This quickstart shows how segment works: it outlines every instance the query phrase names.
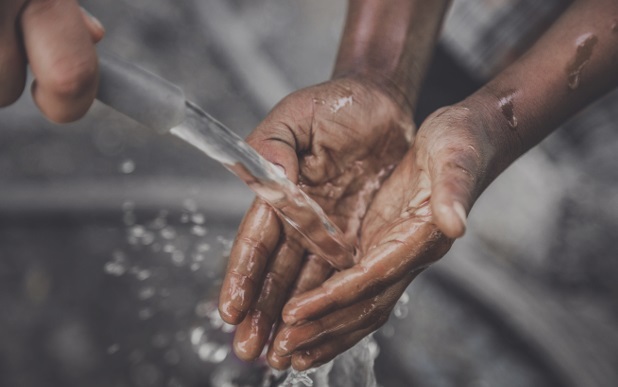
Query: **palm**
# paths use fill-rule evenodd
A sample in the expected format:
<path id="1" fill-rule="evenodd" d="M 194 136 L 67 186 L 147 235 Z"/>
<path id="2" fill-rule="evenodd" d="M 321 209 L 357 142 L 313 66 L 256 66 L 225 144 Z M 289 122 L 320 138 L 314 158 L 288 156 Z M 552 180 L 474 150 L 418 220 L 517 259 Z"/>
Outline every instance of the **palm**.
<path id="1" fill-rule="evenodd" d="M 284 168 L 288 177 L 295 182 L 324 209 L 326 213 L 342 230 L 348 243 L 357 245 L 361 223 L 375 194 L 408 148 L 413 129 L 411 115 L 385 90 L 366 81 L 344 78 L 302 90 L 285 98 L 248 138 L 248 142 L 270 161 Z M 242 223 L 232 252 L 220 299 L 220 312 L 226 321 L 240 325 L 235 336 L 235 351 L 241 358 L 252 359 L 258 356 L 279 316 L 289 294 L 297 295 L 320 284 L 329 276 L 331 269 L 329 265 L 303 248 L 303 240 L 292 230 L 279 222 L 271 209 L 258 200 L 249 211 Z M 273 365 L 283 369 L 285 360 L 272 355 L 269 359 Z"/>

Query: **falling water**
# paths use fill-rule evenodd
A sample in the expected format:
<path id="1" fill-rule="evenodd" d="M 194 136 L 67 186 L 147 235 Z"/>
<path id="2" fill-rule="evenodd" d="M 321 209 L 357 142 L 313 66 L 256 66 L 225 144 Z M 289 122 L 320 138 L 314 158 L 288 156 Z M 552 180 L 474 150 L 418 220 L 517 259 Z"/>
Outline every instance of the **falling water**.
<path id="1" fill-rule="evenodd" d="M 171 133 L 197 148 L 210 157 L 218 161 L 247 184 L 257 195 L 268 203 L 295 229 L 304 236 L 313 252 L 321 256 L 338 269 L 344 269 L 353 265 L 354 248 L 345 242 L 343 234 L 328 218 L 320 206 L 311 199 L 296 185 L 286 178 L 284 173 L 262 157 L 238 136 L 192 103 L 187 101 L 185 121 L 179 126 L 172 129 Z"/>

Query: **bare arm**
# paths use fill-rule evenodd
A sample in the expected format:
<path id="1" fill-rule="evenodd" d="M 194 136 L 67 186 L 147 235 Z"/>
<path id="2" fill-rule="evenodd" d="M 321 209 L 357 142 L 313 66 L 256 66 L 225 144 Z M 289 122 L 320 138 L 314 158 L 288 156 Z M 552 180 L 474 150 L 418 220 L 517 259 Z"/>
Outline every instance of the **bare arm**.
<path id="1" fill-rule="evenodd" d="M 355 245 L 361 222 L 373 197 L 390 170 L 399 162 L 407 150 L 414 131 L 412 114 L 421 82 L 433 49 L 448 1 L 394 0 L 350 0 L 347 19 L 332 80 L 294 93 L 282 100 L 248 138 L 249 143 L 270 161 L 283 167 L 288 177 L 314 198 Z M 297 236 L 284 228 L 270 208 L 257 200 L 245 217 L 232 250 L 226 275 L 222 288 L 219 306 L 222 318 L 229 323 L 239 324 L 234 341 L 235 353 L 243 359 L 252 360 L 259 356 L 273 328 L 279 321 L 283 305 L 291 294 L 300 294 L 321 284 L 331 273 L 330 267 L 306 250 Z M 333 340 L 333 350 L 320 359 L 325 361 L 348 348 L 352 343 L 347 339 Z M 270 349 L 267 358 L 274 368 L 288 368 L 291 357 L 280 357 Z"/>

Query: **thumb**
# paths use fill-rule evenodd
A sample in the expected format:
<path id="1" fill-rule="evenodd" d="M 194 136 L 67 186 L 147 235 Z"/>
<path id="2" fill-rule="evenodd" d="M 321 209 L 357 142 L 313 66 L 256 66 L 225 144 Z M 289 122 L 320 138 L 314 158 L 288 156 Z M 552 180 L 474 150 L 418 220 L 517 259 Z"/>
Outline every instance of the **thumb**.
<path id="1" fill-rule="evenodd" d="M 272 125 L 265 121 L 257 127 L 253 133 L 247 138 L 247 142 L 259 153 L 267 160 L 283 170 L 289 180 L 296 184 L 298 182 L 299 168 L 298 157 L 297 153 L 299 144 L 297 136 L 293 129 L 282 123 Z"/>
<path id="2" fill-rule="evenodd" d="M 458 238 L 464 235 L 467 225 L 467 215 L 473 204 L 477 181 L 479 181 L 477 158 L 461 150 L 455 150 L 449 148 L 450 155 L 434 157 L 433 167 L 430 171 L 432 186 L 432 191 L 430 203 L 433 215 L 433 221 L 440 230 L 449 238 Z"/>

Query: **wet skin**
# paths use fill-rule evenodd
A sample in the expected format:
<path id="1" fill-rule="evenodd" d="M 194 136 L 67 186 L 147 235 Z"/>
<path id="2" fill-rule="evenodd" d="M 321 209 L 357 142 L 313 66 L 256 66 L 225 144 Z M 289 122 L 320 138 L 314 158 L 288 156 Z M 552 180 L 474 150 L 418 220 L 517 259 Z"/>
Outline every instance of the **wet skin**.
<path id="1" fill-rule="evenodd" d="M 284 167 L 287 175 L 317 202 L 344 233 L 348 242 L 355 244 L 362 219 L 375 193 L 406 152 L 413 129 L 410 116 L 389 94 L 384 88 L 359 78 L 345 77 L 294 93 L 282 101 L 248 139 L 248 142 L 271 161 Z M 291 291 L 296 294 L 322 283 L 331 272 L 331 268 L 319 257 L 307 254 L 304 242 L 297 233 L 281 223 L 270 207 L 257 199 L 243 221 L 232 250 L 220 300 L 220 311 L 225 320 L 239 325 L 234 342 L 237 355 L 245 359 L 254 359 L 259 355 Z"/>
<path id="2" fill-rule="evenodd" d="M 465 217 L 478 197 L 491 181 L 519 156 L 543 139 L 550 132 L 580 109 L 618 85 L 618 40 L 615 26 L 618 15 L 618 3 L 610 0 L 575 1 L 544 35 L 525 55 L 477 92 L 459 104 L 439 110 L 427 119 L 418 132 L 413 146 L 375 196 L 362 223 L 360 237 L 360 253 L 358 263 L 352 268 L 332 274 L 325 282 L 314 288 L 328 272 L 328 267 L 308 268 L 316 259 L 310 261 L 298 277 L 307 285 L 295 291 L 281 313 L 286 324 L 277 330 L 267 356 L 271 366 L 283 369 L 291 363 L 296 369 L 304 369 L 327 362 L 382 325 L 402 292 L 423 268 L 439 259 L 449 248 L 454 239 L 465 232 Z M 253 339 L 263 334 L 262 341 L 246 339 L 247 346 L 255 345 L 252 355 L 257 356 L 269 330 L 253 330 Z M 272 312 L 288 296 L 276 295 L 277 301 L 270 304 Z M 260 304 L 268 304 L 267 297 L 261 297 Z M 254 281 L 259 282 L 262 277 L 256 272 Z"/>
<path id="3" fill-rule="evenodd" d="M 332 81 L 297 92 L 282 101 L 247 140 L 270 161 L 284 168 L 288 177 L 299 184 L 325 211 L 344 232 L 349 242 L 357 245 L 362 221 L 376 192 L 408 149 L 413 133 L 412 112 L 416 97 L 447 2 L 417 3 L 406 0 L 395 0 L 389 4 L 375 0 L 351 1 L 341 46 Z M 331 275 L 332 269 L 320 258 L 307 252 L 297 234 L 285 228 L 263 203 L 256 201 L 248 212 L 241 226 L 232 251 L 220 298 L 220 312 L 225 321 L 239 325 L 234 340 L 235 353 L 242 359 L 251 360 L 258 357 L 280 318 L 283 305 L 288 298 L 314 288 Z M 290 356 L 279 356 L 270 345 L 267 357 L 272 367 L 287 368 L 291 363 Z M 400 284 L 390 297 L 404 290 Z M 277 328 L 285 333 L 286 325 Z"/>
<path id="4" fill-rule="evenodd" d="M 0 107 L 11 105 L 19 98 L 25 88 L 27 64 L 29 65 L 36 79 L 32 87 L 33 99 L 45 116 L 54 122 L 67 122 L 77 120 L 86 113 L 94 100 L 96 94 L 98 78 L 98 63 L 94 44 L 103 38 L 104 30 L 100 22 L 81 10 L 76 0 L 3 0 L 0 4 Z"/>

